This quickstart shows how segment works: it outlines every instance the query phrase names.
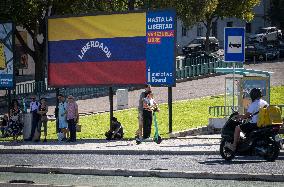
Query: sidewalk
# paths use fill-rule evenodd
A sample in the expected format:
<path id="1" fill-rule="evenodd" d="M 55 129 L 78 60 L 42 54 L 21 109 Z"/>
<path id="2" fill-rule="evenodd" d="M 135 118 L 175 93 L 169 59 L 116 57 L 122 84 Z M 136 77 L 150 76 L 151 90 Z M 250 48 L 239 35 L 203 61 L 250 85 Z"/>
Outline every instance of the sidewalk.
<path id="1" fill-rule="evenodd" d="M 208 135 L 190 136 L 182 138 L 170 139 L 164 139 L 160 145 L 153 142 L 144 142 L 140 145 L 136 145 L 135 140 L 114 141 L 98 140 L 80 140 L 75 143 L 66 143 L 54 141 L 50 141 L 46 143 L 38 142 L 0 142 L 0 155 L 9 154 L 63 154 L 89 154 L 100 155 L 108 158 L 112 156 L 117 157 L 124 154 L 127 158 L 133 156 L 139 161 L 144 163 L 137 169 L 134 165 L 128 166 L 128 161 L 120 162 L 120 167 L 117 167 L 116 162 L 109 162 L 106 168 L 103 163 L 98 165 L 82 166 L 73 165 L 69 166 L 56 166 L 47 163 L 43 165 L 16 165 L 10 164 L 4 165 L 0 165 L 0 172 L 35 173 L 44 173 L 86 175 L 141 177 L 185 178 L 192 179 L 206 179 L 229 180 L 252 180 L 267 181 L 284 182 L 284 175 L 277 173 L 270 173 L 260 169 L 261 165 L 254 161 L 245 161 L 237 160 L 230 163 L 223 162 L 219 154 L 220 135 Z M 152 165 L 146 164 L 149 162 L 140 159 L 150 155 L 157 155 L 169 157 L 171 155 L 175 158 L 182 158 L 181 155 L 185 156 L 197 155 L 197 157 L 210 155 L 218 157 L 217 161 L 212 161 L 216 164 L 210 165 L 206 165 L 207 162 L 211 164 L 212 160 L 207 161 L 203 164 L 197 161 L 190 161 L 183 163 L 176 162 L 175 168 L 160 169 L 160 165 L 163 160 L 156 160 L 155 162 L 159 161 L 159 163 Z M 237 165 L 243 162 L 243 167 L 253 167 L 253 169 L 259 171 L 258 173 L 242 172 Z M 281 164 L 284 154 L 282 149 L 279 156 L 279 161 L 274 163 L 273 168 Z M 179 167 L 184 164 L 190 164 L 190 166 L 181 168 Z M 265 165 L 267 165 L 267 162 L 259 161 Z M 249 165 L 244 164 L 247 162 Z M 223 169 L 224 167 L 229 170 Z"/>
<path id="2" fill-rule="evenodd" d="M 181 138 L 171 139 L 167 139 L 163 140 L 161 144 L 157 144 L 154 142 L 144 142 L 138 146 L 134 140 L 113 141 L 99 140 L 79 140 L 74 143 L 51 141 L 45 143 L 41 142 L 0 142 L 0 147 L 1 153 L 10 154 L 19 154 L 23 153 L 28 154 L 85 154 L 114 154 L 137 155 L 145 154 L 150 155 L 160 155 L 164 154 L 177 155 L 205 155 L 219 154 L 220 134 L 213 135 L 208 135 L 190 136 Z M 284 150 L 281 150 L 280 155 L 284 155 Z"/>

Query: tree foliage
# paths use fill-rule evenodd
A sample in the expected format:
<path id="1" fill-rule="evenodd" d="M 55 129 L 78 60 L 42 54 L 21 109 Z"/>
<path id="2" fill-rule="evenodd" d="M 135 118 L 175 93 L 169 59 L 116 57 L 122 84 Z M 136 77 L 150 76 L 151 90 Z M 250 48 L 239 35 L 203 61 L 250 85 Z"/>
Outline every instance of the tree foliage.
<path id="1" fill-rule="evenodd" d="M 271 3 L 271 8 L 268 15 L 269 15 L 269 17 L 273 25 L 277 25 L 278 26 L 282 29 L 284 29 L 284 1 L 282 0 L 272 0 Z"/>
<path id="2" fill-rule="evenodd" d="M 17 38 L 23 46 L 25 51 L 32 57 L 35 63 L 35 77 L 36 81 L 44 80 L 45 74 L 45 53 L 45 49 L 46 45 L 45 40 L 39 42 L 38 38 L 40 35 L 46 38 L 46 16 L 63 15 L 73 15 L 94 13 L 103 12 L 117 12 L 124 11 L 128 10 L 128 6 L 132 6 L 133 10 L 136 2 L 132 0 L 128 1 L 124 0 L 75 0 L 29 0 L 2 0 L 0 8 L 0 20 L 5 21 L 13 21 L 16 25 L 21 27 L 27 30 L 31 37 L 33 42 L 33 48 L 29 47 L 25 42 L 17 30 L 15 33 Z"/>

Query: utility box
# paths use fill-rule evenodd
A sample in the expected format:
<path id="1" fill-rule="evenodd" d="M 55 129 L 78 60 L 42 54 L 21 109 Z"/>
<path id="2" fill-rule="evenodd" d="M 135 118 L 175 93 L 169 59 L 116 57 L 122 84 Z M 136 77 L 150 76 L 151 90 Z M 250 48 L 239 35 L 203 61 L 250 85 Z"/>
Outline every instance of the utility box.
<path id="1" fill-rule="evenodd" d="M 117 101 L 117 110 L 127 109 L 128 107 L 128 89 L 119 89 L 116 91 Z"/>
<path id="2" fill-rule="evenodd" d="M 32 113 L 27 113 L 23 114 L 23 121 L 24 125 L 23 130 L 23 139 L 25 140 L 29 139 L 31 135 L 32 123 L 33 118 Z"/>

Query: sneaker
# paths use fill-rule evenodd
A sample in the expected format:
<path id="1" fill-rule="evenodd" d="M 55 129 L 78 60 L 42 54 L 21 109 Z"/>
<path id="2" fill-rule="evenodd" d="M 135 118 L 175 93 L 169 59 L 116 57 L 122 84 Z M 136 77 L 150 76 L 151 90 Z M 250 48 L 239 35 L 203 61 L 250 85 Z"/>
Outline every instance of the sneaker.
<path id="1" fill-rule="evenodd" d="M 145 142 L 149 142 L 153 141 L 153 139 L 149 137 L 149 138 L 144 139 Z"/>
<path id="2" fill-rule="evenodd" d="M 231 143 L 227 142 L 226 141 L 224 148 L 227 148 L 234 152 L 235 152 L 236 148 L 236 146 Z"/>
<path id="3" fill-rule="evenodd" d="M 136 140 L 136 144 L 138 145 L 142 143 L 142 140 L 139 138 L 134 139 Z"/>
<path id="4" fill-rule="evenodd" d="M 68 139 L 64 137 L 64 139 L 63 137 L 61 141 L 67 141 Z"/>

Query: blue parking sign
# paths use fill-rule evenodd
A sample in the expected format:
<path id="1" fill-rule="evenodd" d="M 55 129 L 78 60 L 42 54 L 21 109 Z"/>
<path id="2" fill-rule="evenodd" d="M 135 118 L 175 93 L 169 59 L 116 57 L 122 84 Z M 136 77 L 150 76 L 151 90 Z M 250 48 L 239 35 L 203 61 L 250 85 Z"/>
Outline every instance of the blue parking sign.
<path id="1" fill-rule="evenodd" d="M 227 62 L 238 62 L 243 63 L 245 59 L 245 28 L 241 27 L 226 27 L 224 30 L 224 61 Z"/>

